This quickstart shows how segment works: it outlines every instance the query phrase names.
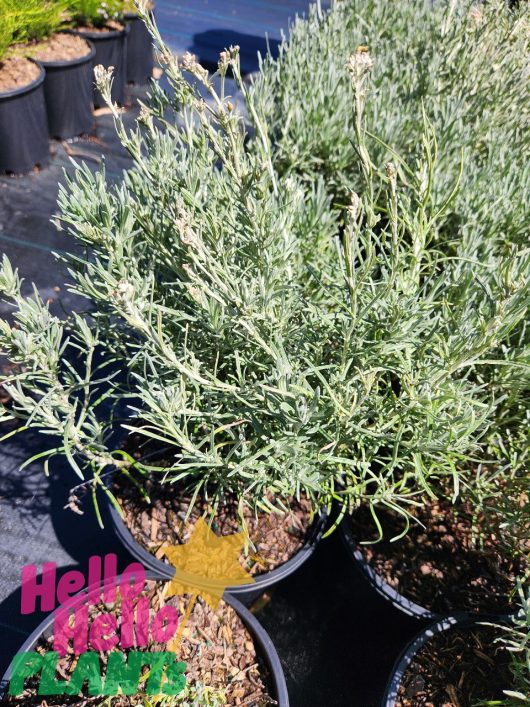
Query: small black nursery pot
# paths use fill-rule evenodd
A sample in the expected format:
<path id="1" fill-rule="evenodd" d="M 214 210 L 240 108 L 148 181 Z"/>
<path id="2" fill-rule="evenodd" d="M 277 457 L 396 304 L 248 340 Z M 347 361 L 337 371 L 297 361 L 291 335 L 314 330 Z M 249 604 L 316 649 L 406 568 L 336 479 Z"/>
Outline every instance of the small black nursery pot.
<path id="1" fill-rule="evenodd" d="M 339 527 L 339 531 L 348 553 L 357 568 L 372 586 L 374 590 L 384 598 L 390 601 L 394 606 L 408 615 L 417 619 L 430 620 L 434 619 L 437 615 L 428 609 L 414 602 L 401 594 L 383 579 L 370 565 L 366 560 L 360 550 L 347 517 L 344 518 Z"/>
<path id="2" fill-rule="evenodd" d="M 235 611 L 252 637 L 256 652 L 264 664 L 267 680 L 266 680 L 269 693 L 278 707 L 289 707 L 289 700 L 284 673 L 277 652 L 271 639 L 256 617 L 235 598 L 226 592 L 223 596 L 223 601 Z M 52 612 L 33 632 L 22 645 L 18 653 L 34 652 L 41 638 L 51 636 L 54 628 L 55 612 Z M 103 589 L 107 584 L 103 583 L 86 588 L 70 600 L 75 607 L 84 606 L 86 599 L 80 599 L 86 596 L 99 586 Z M 7 692 L 13 669 L 13 661 L 5 673 L 0 684 L 0 700 Z M 146 580 L 156 582 L 167 582 L 167 578 L 151 572 L 146 572 Z M 120 585 L 122 577 L 118 576 L 110 579 L 110 584 L 116 586 Z"/>
<path id="3" fill-rule="evenodd" d="M 17 89 L 0 93 L 0 172 L 7 172 L 20 173 L 28 172 L 37 165 L 42 166 L 48 162 L 50 154 L 49 149 L 47 119 L 43 85 L 45 78 L 45 70 L 40 66 L 40 75 L 29 84 Z"/>
<path id="4" fill-rule="evenodd" d="M 476 616 L 507 615 L 514 611 L 513 594 L 517 579 L 525 570 L 524 555 L 503 553 L 500 544 L 491 543 L 483 547 L 475 547 L 471 541 L 473 529 L 471 519 L 463 515 L 457 520 L 449 503 L 445 506 L 438 504 L 438 516 L 431 509 L 425 513 L 425 522 L 410 525 L 405 536 L 394 542 L 402 528 L 389 513 L 380 517 L 383 533 L 380 539 L 368 525 L 369 511 L 364 508 L 357 509 L 353 516 L 344 518 L 340 526 L 340 532 L 349 556 L 357 568 L 379 594 L 409 616 L 424 620 L 430 620 L 450 615 L 465 613 Z M 358 543 L 360 537 L 370 540 L 371 548 Z"/>
<path id="5" fill-rule="evenodd" d="M 91 131 L 94 125 L 93 110 L 93 62 L 96 52 L 94 45 L 87 40 L 90 50 L 85 56 L 67 61 L 40 61 L 46 72 L 44 83 L 44 89 L 50 137 L 64 139 L 78 136 Z"/>
<path id="6" fill-rule="evenodd" d="M 261 596 L 266 590 L 292 574 L 308 560 L 313 553 L 324 532 L 327 521 L 327 514 L 323 511 L 315 520 L 310 529 L 305 543 L 292 558 L 271 571 L 255 576 L 253 583 L 227 587 L 227 591 L 245 605 L 249 606 Z M 142 565 L 159 576 L 168 579 L 178 578 L 178 571 L 171 565 L 160 560 L 138 543 L 135 539 L 114 505 L 107 499 L 109 514 L 116 533 L 127 549 Z"/>
<path id="7" fill-rule="evenodd" d="M 456 614 L 435 621 L 422 630 L 405 648 L 397 660 L 387 684 L 382 702 L 381 707 L 396 707 L 399 703 L 401 689 L 409 669 L 419 658 L 422 650 L 428 644 L 437 640 L 441 635 L 451 631 L 463 631 L 466 641 L 468 632 L 487 629 L 483 622 L 488 621 L 495 625 L 504 624 L 509 620 L 507 616 L 499 616 L 479 619 L 468 614 Z M 499 663 L 495 662 L 495 669 L 489 672 L 495 676 L 497 668 L 504 673 L 505 680 L 500 679 L 501 686 L 496 686 L 499 691 L 509 687 L 510 679 L 509 661 L 508 652 L 504 651 L 504 664 L 502 670 Z M 437 663 L 443 671 L 444 663 L 449 666 L 458 662 L 457 658 L 446 648 L 443 653 L 437 656 Z M 412 693 L 417 689 L 422 693 L 422 697 L 432 698 L 427 685 L 413 685 Z M 491 686 L 488 675 L 480 671 L 480 675 L 486 690 Z M 491 657 L 485 656 L 485 665 L 491 665 Z M 407 700 L 414 700 L 415 695 L 407 693 Z M 495 645 L 494 637 L 486 646 Z M 416 681 L 421 680 L 418 673 Z M 484 697 L 489 701 L 490 697 Z"/>
<path id="8" fill-rule="evenodd" d="M 133 13 L 125 13 L 125 19 L 129 28 L 129 33 L 127 39 L 127 82 L 142 85 L 146 84 L 152 76 L 154 65 L 154 56 L 152 39 L 144 23 L 140 17 Z"/>
<path id="9" fill-rule="evenodd" d="M 74 33 L 90 41 L 94 45 L 95 54 L 92 60 L 92 67 L 100 65 L 107 69 L 111 66 L 114 67 L 111 95 L 112 101 L 123 106 L 125 102 L 125 92 L 127 64 L 127 39 L 129 32 L 129 25 L 125 25 L 121 30 L 96 31 L 84 30 L 73 30 Z M 105 102 L 99 90 L 93 85 L 93 101 L 96 108 L 105 106 Z M 95 80 L 92 75 L 92 82 Z"/>
<path id="10" fill-rule="evenodd" d="M 403 678 L 407 670 L 425 644 L 440 632 L 449 630 L 457 624 L 465 625 L 469 624 L 469 620 L 463 617 L 448 617 L 440 621 L 433 623 L 419 633 L 405 648 L 397 660 L 387 684 L 381 707 L 395 707 L 399 694 Z"/>

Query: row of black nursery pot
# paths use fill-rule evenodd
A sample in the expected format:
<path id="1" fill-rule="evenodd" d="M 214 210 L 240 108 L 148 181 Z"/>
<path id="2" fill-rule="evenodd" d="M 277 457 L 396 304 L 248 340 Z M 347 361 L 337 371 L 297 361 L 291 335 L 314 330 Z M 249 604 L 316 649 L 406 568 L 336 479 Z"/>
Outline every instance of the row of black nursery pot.
<path id="1" fill-rule="evenodd" d="M 371 566 L 355 537 L 355 529 L 349 516 L 340 524 L 340 531 L 348 554 L 359 572 L 377 593 L 389 601 L 399 610 L 418 620 L 423 626 L 418 635 L 405 649 L 397 661 L 388 681 L 381 707 L 406 707 L 423 702 L 418 697 L 428 676 L 424 676 L 424 664 L 417 665 L 418 660 L 425 662 L 423 652 L 427 651 L 427 666 L 429 651 L 438 651 L 436 642 L 444 641 L 443 650 L 447 656 L 455 651 L 460 653 L 456 659 L 465 662 L 467 649 L 472 653 L 470 660 L 475 660 L 475 654 L 484 655 L 490 652 L 483 660 L 486 668 L 493 659 L 499 668 L 491 674 L 497 682 L 492 688 L 494 696 L 499 699 L 503 698 L 502 689 L 510 685 L 510 674 L 506 651 L 499 657 L 494 630 L 485 626 L 484 622 L 507 623 L 514 609 L 511 605 L 511 596 L 493 603 L 503 611 L 481 611 L 473 612 L 469 606 L 454 607 L 451 611 L 440 611 L 422 605 L 399 591 L 388 582 Z M 328 521 L 327 514 L 323 511 L 306 530 L 304 542 L 294 555 L 274 569 L 255 575 L 253 584 L 228 587 L 227 592 L 247 607 L 254 603 L 259 596 L 282 580 L 288 577 L 310 558 L 322 537 Z M 107 498 L 109 514 L 116 534 L 131 554 L 145 567 L 158 577 L 185 582 L 187 575 L 148 550 L 138 539 L 137 528 L 132 532 L 125 515 L 121 515 Z M 452 695 L 438 695 L 441 704 Z M 483 675 L 483 666 L 479 666 L 478 675 Z M 441 682 L 445 686 L 445 678 L 442 673 Z M 438 662 L 435 655 L 434 666 Z"/>
<path id="2" fill-rule="evenodd" d="M 441 555 L 433 558 L 432 567 L 423 566 L 425 558 L 418 560 L 420 553 L 413 559 L 405 554 L 401 558 L 389 548 L 400 545 L 389 538 L 378 562 L 374 559 L 379 551 L 359 542 L 359 528 L 348 515 L 340 524 L 339 531 L 346 551 L 360 580 L 368 583 L 372 590 L 399 610 L 417 621 L 421 628 L 415 638 L 405 647 L 395 663 L 386 687 L 381 707 L 414 707 L 420 705 L 469 705 L 482 703 L 502 704 L 506 697 L 504 690 L 509 688 L 513 678 L 508 651 L 501 649 L 498 641 L 502 625 L 509 624 L 517 610 L 515 603 L 515 576 L 512 589 L 489 594 L 490 601 L 476 607 L 460 589 L 467 583 L 480 585 L 480 574 L 488 578 L 488 563 L 479 564 L 476 575 L 466 572 L 466 563 L 454 557 L 448 560 L 442 542 L 438 546 Z M 441 578 L 441 591 L 432 592 L 436 579 L 429 583 L 430 601 L 420 602 L 412 589 L 411 575 L 416 575 L 420 586 L 425 572 Z M 451 561 L 456 572 L 451 579 L 455 586 L 455 594 L 445 598 L 443 588 Z M 426 542 L 423 534 L 411 541 L 417 550 Z M 401 582 L 396 582 L 397 568 L 402 572 Z M 441 525 L 441 535 L 452 530 Z M 484 591 L 482 599 L 488 596 Z"/>
<path id="3" fill-rule="evenodd" d="M 455 660 L 467 666 L 466 660 L 475 660 L 476 655 L 482 656 L 484 664 L 474 673 L 478 681 L 496 679 L 497 698 L 502 699 L 502 688 L 509 686 L 510 674 L 507 659 L 496 655 L 493 629 L 485 622 L 503 623 L 509 620 L 509 612 L 502 615 L 473 614 L 468 611 L 456 611 L 449 615 L 442 615 L 411 600 L 392 586 L 372 568 L 356 539 L 351 521 L 348 517 L 339 527 L 348 553 L 356 567 L 377 593 L 393 603 L 396 608 L 421 621 L 423 627 L 416 638 L 407 646 L 396 663 L 385 690 L 381 707 L 407 707 L 431 702 L 435 704 L 452 703 L 451 684 L 447 685 L 443 668 L 439 677 L 441 694 L 434 695 L 422 692 L 429 683 L 431 669 L 437 671 L 441 663 L 438 652 L 446 659 L 456 652 Z M 226 606 L 235 611 L 252 638 L 267 694 L 275 704 L 286 707 L 289 703 L 285 680 L 277 653 L 269 637 L 248 608 L 262 593 L 290 575 L 309 559 L 322 536 L 328 519 L 323 511 L 306 529 L 303 543 L 291 557 L 274 569 L 255 575 L 253 584 L 229 586 L 223 596 Z M 178 586 L 190 587 L 190 575 L 167 563 L 147 550 L 127 525 L 126 514 L 118 513 L 113 503 L 107 498 L 110 516 L 115 532 L 138 563 L 137 567 L 146 568 L 149 580 L 161 586 L 176 579 Z M 22 647 L 21 652 L 31 652 L 50 632 L 54 617 L 50 617 L 39 626 Z M 4 689 L 9 681 L 13 664 L 4 677 Z M 493 660 L 496 668 L 484 678 Z M 110 480 L 109 485 L 115 492 L 119 487 Z M 28 698 L 27 704 L 38 704 Z"/>
<path id="4" fill-rule="evenodd" d="M 35 61 L 39 68 L 39 76 L 28 85 L 10 91 L 0 92 L 0 172 L 18 174 L 30 171 L 36 166 L 44 166 L 49 160 L 49 138 L 67 139 L 91 132 L 94 126 L 93 107 L 100 107 L 105 103 L 94 84 L 93 70 L 95 66 L 114 67 L 112 90 L 112 100 L 120 105 L 124 104 L 126 83 L 145 84 L 151 76 L 153 69 L 153 51 L 151 38 L 144 24 L 137 15 L 128 14 L 123 29 L 105 31 L 69 30 L 87 40 L 88 48 L 84 56 L 66 61 Z"/>

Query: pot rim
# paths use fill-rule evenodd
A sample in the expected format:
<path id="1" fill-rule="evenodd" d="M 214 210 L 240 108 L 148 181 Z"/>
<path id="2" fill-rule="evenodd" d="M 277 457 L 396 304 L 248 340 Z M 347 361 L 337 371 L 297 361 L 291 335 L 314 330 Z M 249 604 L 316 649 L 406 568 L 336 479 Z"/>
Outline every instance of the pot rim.
<path id="1" fill-rule="evenodd" d="M 80 57 L 68 60 L 55 60 L 51 61 L 35 59 L 37 63 L 43 66 L 45 70 L 51 70 L 74 67 L 83 64 L 88 63 L 93 60 L 96 52 L 95 46 L 91 40 L 83 36 L 83 38 L 89 46 L 90 51 L 86 54 Z"/>
<path id="2" fill-rule="evenodd" d="M 447 614 L 434 612 L 408 598 L 393 587 L 379 574 L 375 570 L 365 558 L 359 549 L 359 545 L 348 522 L 348 516 L 345 516 L 339 526 L 339 531 L 350 556 L 359 570 L 370 583 L 377 593 L 407 615 L 419 620 L 442 620 Z M 486 612 L 480 613 L 473 613 L 465 609 L 455 609 L 450 615 L 476 617 L 480 620 L 493 616 L 502 616 L 502 614 L 494 614 Z M 503 616 L 510 616 L 516 611 L 515 607 L 512 612 L 508 612 Z"/>
<path id="3" fill-rule="evenodd" d="M 275 697 L 278 703 L 278 707 L 289 707 L 289 701 L 285 677 L 278 654 L 271 638 L 256 617 L 234 597 L 226 592 L 221 599 L 235 611 L 251 634 L 253 640 L 261 651 L 265 663 L 270 672 L 272 685 L 276 694 Z M 52 611 L 32 632 L 27 638 L 17 652 L 18 653 L 31 651 L 38 640 L 54 621 L 56 611 Z M 106 586 L 104 581 L 84 588 L 70 599 L 69 604 L 75 604 L 77 598 L 87 594 L 98 586 L 102 588 Z M 11 678 L 12 659 L 0 682 L 0 696 L 4 693 Z M 155 572 L 146 571 L 146 579 L 152 581 L 168 581 L 167 577 L 161 576 Z M 119 584 L 122 574 L 109 579 L 109 583 Z"/>
<path id="4" fill-rule="evenodd" d="M 464 628 L 489 622 L 506 623 L 509 617 L 501 615 L 490 615 L 478 616 L 463 612 L 450 614 L 437 619 L 426 626 L 408 643 L 397 658 L 387 683 L 381 707 L 395 707 L 399 689 L 404 675 L 406 671 L 424 645 L 440 632 L 450 630 L 456 626 L 460 626 Z"/>
<path id="5" fill-rule="evenodd" d="M 225 590 L 236 597 L 251 593 L 260 593 L 270 586 L 275 584 L 291 574 L 309 559 L 318 543 L 322 537 L 328 517 L 326 512 L 323 508 L 319 515 L 315 517 L 305 542 L 302 546 L 289 560 L 272 570 L 256 576 L 253 582 L 230 586 Z M 175 567 L 164 562 L 156 557 L 137 542 L 121 516 L 106 493 L 105 498 L 113 526 L 118 537 L 133 556 L 141 562 L 144 566 L 158 575 L 167 579 L 183 577 L 190 584 L 190 575 L 180 574 Z M 216 582 L 212 582 L 213 587 Z"/>
<path id="6" fill-rule="evenodd" d="M 45 76 L 45 71 L 43 66 L 36 60 L 30 57 L 24 57 L 37 65 L 40 71 L 39 76 L 29 83 L 24 86 L 18 88 L 3 92 L 0 91 L 0 102 L 28 93 L 39 87 L 44 82 Z"/>
<path id="7" fill-rule="evenodd" d="M 87 30 L 81 30 L 74 28 L 67 30 L 66 31 L 92 41 L 92 42 L 105 41 L 113 39 L 122 38 L 130 33 L 130 26 L 125 22 L 122 30 L 110 30 L 103 32 L 99 32 Z"/>
<path id="8" fill-rule="evenodd" d="M 406 614 L 417 619 L 434 619 L 441 616 L 409 599 L 398 591 L 384 580 L 373 568 L 367 561 L 360 550 L 349 523 L 348 516 L 345 516 L 339 526 L 339 531 L 346 547 L 353 559 L 359 569 L 375 590 L 384 598 L 393 603 L 395 607 L 399 609 Z"/>

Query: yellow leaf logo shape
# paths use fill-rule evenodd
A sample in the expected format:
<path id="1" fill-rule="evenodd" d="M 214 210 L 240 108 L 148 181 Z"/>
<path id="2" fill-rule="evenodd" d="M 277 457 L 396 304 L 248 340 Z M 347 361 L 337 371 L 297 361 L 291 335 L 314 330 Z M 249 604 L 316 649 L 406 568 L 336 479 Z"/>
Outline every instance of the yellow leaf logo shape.
<path id="1" fill-rule="evenodd" d="M 175 576 L 166 587 L 165 593 L 167 597 L 185 594 L 190 594 L 191 598 L 179 628 L 172 650 L 180 643 L 184 628 L 198 597 L 201 596 L 213 610 L 217 608 L 226 588 L 253 583 L 255 579 L 239 564 L 239 556 L 245 541 L 245 533 L 240 533 L 224 536 L 218 536 L 213 532 L 204 519 L 200 518 L 195 525 L 190 540 L 186 544 L 166 547 L 163 552 L 175 568 Z"/>

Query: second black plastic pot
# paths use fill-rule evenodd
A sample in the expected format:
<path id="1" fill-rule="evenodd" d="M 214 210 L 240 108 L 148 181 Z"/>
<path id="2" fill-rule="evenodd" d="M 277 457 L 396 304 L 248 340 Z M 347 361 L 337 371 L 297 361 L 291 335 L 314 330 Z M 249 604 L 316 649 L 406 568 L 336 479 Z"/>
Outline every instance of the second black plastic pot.
<path id="1" fill-rule="evenodd" d="M 313 553 L 317 544 L 322 537 L 327 521 L 327 515 L 323 511 L 315 520 L 309 532 L 306 542 L 292 558 L 274 570 L 255 576 L 253 583 L 227 587 L 227 591 L 248 607 L 268 589 L 289 576 L 308 560 Z M 178 575 L 178 571 L 172 566 L 158 559 L 137 542 L 110 500 L 106 496 L 110 516 L 117 535 L 131 554 L 148 569 L 160 576 L 169 580 Z"/>
<path id="2" fill-rule="evenodd" d="M 376 592 L 389 601 L 397 608 L 408 615 L 418 619 L 431 620 L 437 617 L 438 615 L 402 595 L 382 578 L 365 559 L 353 534 L 348 517 L 345 517 L 338 528 L 348 553 L 357 568 L 368 581 Z"/>
<path id="3" fill-rule="evenodd" d="M 42 166 L 48 162 L 50 156 L 47 120 L 43 85 L 45 78 L 45 73 L 43 67 L 39 66 L 40 73 L 38 77 L 26 86 L 10 91 L 0 93 L 0 172 L 24 173 L 29 171 L 37 165 Z"/>
<path id="4" fill-rule="evenodd" d="M 95 54 L 92 60 L 92 67 L 101 65 L 105 68 L 114 67 L 111 100 L 119 105 L 124 105 L 125 101 L 126 70 L 127 54 L 127 38 L 129 31 L 129 25 L 125 25 L 122 30 L 111 30 L 104 32 L 100 32 L 85 30 L 73 30 L 74 33 L 92 42 L 95 48 Z M 103 107 L 105 102 L 99 90 L 93 85 L 93 102 L 96 107 Z M 92 75 L 92 83 L 94 79 Z"/>
<path id="5" fill-rule="evenodd" d="M 154 65 L 154 61 L 153 40 L 144 23 L 139 16 L 133 13 L 126 13 L 125 18 L 129 28 L 129 33 L 127 39 L 127 69 L 126 74 L 128 82 L 140 85 L 146 84 L 152 76 Z"/>
<path id="6" fill-rule="evenodd" d="M 89 53 L 82 57 L 67 61 L 40 61 L 46 72 L 44 87 L 49 133 L 51 137 L 65 139 L 78 136 L 91 131 L 94 125 L 93 108 L 93 62 L 96 52 L 94 45 L 87 39 L 90 49 Z"/>
<path id="7" fill-rule="evenodd" d="M 257 651 L 261 656 L 270 676 L 270 686 L 273 698 L 279 707 L 289 707 L 289 700 L 284 673 L 277 652 L 271 639 L 256 617 L 252 614 L 234 597 L 226 592 L 222 599 L 234 609 L 252 636 Z M 53 629 L 54 617 L 53 611 L 31 634 L 19 649 L 19 653 L 34 651 L 40 638 L 44 635 L 49 635 Z M 8 687 L 11 676 L 12 668 L 12 662 L 3 677 L 0 686 L 0 697 L 4 694 Z M 146 575 L 147 580 L 158 581 L 167 581 L 167 577 L 161 577 L 155 573 L 149 572 Z M 76 596 L 86 595 L 93 587 L 87 587 Z M 119 584 L 120 575 L 114 581 Z"/>
<path id="8" fill-rule="evenodd" d="M 345 517 L 338 528 L 348 554 L 356 567 L 377 593 L 390 602 L 399 610 L 416 619 L 430 621 L 442 618 L 446 613 L 434 612 L 406 597 L 385 581 L 381 575 L 377 573 L 364 556 L 354 535 L 348 517 Z M 479 616 L 479 614 L 471 612 L 465 607 L 456 607 L 453 611 L 455 615 Z M 507 616 L 512 611 L 516 611 L 514 606 L 506 612 Z M 480 613 L 481 616 L 489 614 Z"/>

